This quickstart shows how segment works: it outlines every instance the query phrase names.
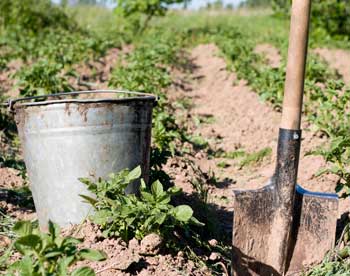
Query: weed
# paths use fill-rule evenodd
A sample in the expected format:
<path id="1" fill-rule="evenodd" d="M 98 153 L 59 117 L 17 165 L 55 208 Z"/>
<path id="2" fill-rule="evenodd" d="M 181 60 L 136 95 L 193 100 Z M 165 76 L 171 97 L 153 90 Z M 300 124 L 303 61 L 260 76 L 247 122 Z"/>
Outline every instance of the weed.
<path id="1" fill-rule="evenodd" d="M 104 236 L 116 236 L 121 237 L 127 241 L 133 238 L 141 239 L 148 234 L 153 233 L 157 233 L 164 237 L 169 237 L 175 228 L 180 228 L 187 229 L 191 223 L 200 227 L 203 224 L 193 217 L 193 210 L 187 205 L 180 205 L 175 207 L 170 204 L 171 197 L 181 192 L 180 188 L 172 187 L 165 191 L 162 184 L 157 180 L 152 184 L 150 189 L 147 189 L 146 184 L 141 180 L 140 197 L 133 194 L 125 194 L 125 189 L 133 182 L 138 180 L 141 176 L 141 168 L 138 167 L 131 171 L 125 169 L 119 173 L 110 175 L 110 177 L 107 181 L 100 179 L 96 182 L 86 179 L 80 179 L 96 197 L 96 199 L 83 195 L 81 196 L 94 207 L 96 211 L 91 220 L 102 227 Z"/>
<path id="2" fill-rule="evenodd" d="M 219 161 L 221 162 L 217 163 L 217 167 L 224 169 L 229 167 L 231 165 L 229 164 L 225 161 Z"/>
<path id="3" fill-rule="evenodd" d="M 13 232 L 12 233 L 12 229 L 15 223 L 15 221 L 12 217 L 7 215 L 4 211 L 0 209 L 0 236 L 6 236 L 10 238 L 12 238 L 15 236 Z M 0 250 L 2 250 L 1 248 Z"/>
<path id="4" fill-rule="evenodd" d="M 241 160 L 239 164 L 240 168 L 244 168 L 242 167 L 253 165 L 258 163 L 262 161 L 267 157 L 271 155 L 272 151 L 272 149 L 268 147 L 253 153 L 248 154 Z"/>
<path id="5" fill-rule="evenodd" d="M 350 107 L 350 91 L 344 88 L 344 82 L 334 81 L 328 81 L 323 91 L 313 95 L 313 99 L 318 102 L 318 107 L 314 109 L 315 111 L 309 115 L 310 120 L 314 122 L 318 129 L 324 133 L 330 138 L 327 144 L 312 152 L 312 154 L 322 155 L 328 163 L 328 166 L 320 171 L 319 174 L 330 173 L 337 175 L 340 179 L 337 184 L 336 191 L 341 192 L 343 197 L 347 197 L 350 193 L 350 176 L 349 172 L 350 156 L 350 139 L 348 138 L 350 119 L 350 115 L 347 111 Z"/>
<path id="6" fill-rule="evenodd" d="M 101 261 L 107 258 L 106 254 L 100 251 L 89 249 L 78 249 L 77 245 L 81 243 L 81 240 L 71 237 L 61 237 L 59 227 L 50 221 L 48 227 L 49 233 L 43 233 L 37 228 L 33 228 L 32 223 L 28 221 L 20 221 L 14 225 L 13 230 L 17 236 L 13 246 L 15 250 L 19 252 L 22 256 L 21 260 L 16 261 L 9 266 L 7 270 L 7 275 L 38 275 L 42 276 L 55 275 L 59 276 L 68 275 L 74 276 L 83 275 L 87 275 L 91 276 L 95 275 L 94 271 L 88 267 L 84 267 L 76 268 L 73 272 L 69 273 L 69 268 L 77 262 L 82 260 Z"/>
<path id="7" fill-rule="evenodd" d="M 350 266 L 349 260 L 350 256 L 350 225 L 348 224 L 344 229 L 340 239 L 337 245 L 334 249 L 329 252 L 321 264 L 317 265 L 302 275 L 306 276 L 326 276 L 330 275 L 335 276 L 344 276 L 349 274 Z"/>
<path id="8" fill-rule="evenodd" d="M 219 152 L 214 155 L 217 157 L 226 158 L 230 159 L 234 159 L 242 157 L 247 154 L 246 153 L 244 150 L 240 149 L 237 150 L 228 152 Z"/>

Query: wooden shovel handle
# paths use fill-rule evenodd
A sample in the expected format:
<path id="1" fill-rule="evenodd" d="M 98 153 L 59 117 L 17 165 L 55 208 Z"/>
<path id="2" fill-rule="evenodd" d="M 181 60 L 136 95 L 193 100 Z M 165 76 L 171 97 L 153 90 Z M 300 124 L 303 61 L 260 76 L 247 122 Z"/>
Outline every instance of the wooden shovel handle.
<path id="1" fill-rule="evenodd" d="M 281 128 L 295 130 L 299 130 L 300 128 L 304 88 L 305 68 L 307 52 L 308 38 L 309 25 L 311 4 L 311 0 L 293 0 L 292 4 L 290 32 L 289 41 L 288 58 L 286 76 L 284 95 Z"/>

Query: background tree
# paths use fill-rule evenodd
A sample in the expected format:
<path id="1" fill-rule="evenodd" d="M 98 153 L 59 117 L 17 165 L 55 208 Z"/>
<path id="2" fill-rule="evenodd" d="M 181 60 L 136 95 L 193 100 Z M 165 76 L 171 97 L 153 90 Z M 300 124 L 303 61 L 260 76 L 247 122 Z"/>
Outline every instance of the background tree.
<path id="1" fill-rule="evenodd" d="M 266 6 L 270 6 L 271 4 L 271 0 L 247 0 L 241 4 L 241 6 L 256 7 Z"/>
<path id="2" fill-rule="evenodd" d="M 223 9 L 223 7 L 224 5 L 222 0 L 216 0 L 213 4 L 213 8 L 216 9 Z"/>
<path id="3" fill-rule="evenodd" d="M 169 5 L 177 3 L 183 3 L 185 0 L 117 0 L 117 6 L 115 10 L 118 15 L 129 18 L 140 32 L 144 31 L 147 27 L 151 19 L 155 16 L 164 16 L 169 7 Z M 144 20 L 141 19 L 144 17 Z"/>
<path id="4" fill-rule="evenodd" d="M 312 4 L 311 19 L 312 25 L 312 29 L 317 31 L 323 35 L 325 34 L 325 32 L 332 36 L 341 36 L 345 37 L 350 38 L 350 0 L 314 0 Z M 291 0 L 273 0 L 273 6 L 276 12 L 283 16 L 288 16 L 291 4 Z"/>
<path id="5" fill-rule="evenodd" d="M 79 0 L 78 3 L 78 4 L 87 5 L 96 5 L 98 1 L 94 0 Z"/>

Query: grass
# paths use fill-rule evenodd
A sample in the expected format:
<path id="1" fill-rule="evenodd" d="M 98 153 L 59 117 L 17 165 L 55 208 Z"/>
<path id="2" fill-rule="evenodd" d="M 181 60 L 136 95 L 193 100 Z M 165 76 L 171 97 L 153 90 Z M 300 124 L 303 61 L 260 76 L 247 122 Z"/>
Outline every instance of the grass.
<path id="1" fill-rule="evenodd" d="M 82 27 L 95 32 L 102 35 L 110 28 L 113 28 L 115 25 L 116 18 L 112 10 L 106 8 L 101 6 L 85 5 L 78 5 L 76 6 L 71 6 L 66 8 L 67 13 L 73 16 L 79 25 Z"/>
<path id="2" fill-rule="evenodd" d="M 261 162 L 266 158 L 270 156 L 271 156 L 272 150 L 270 147 L 266 147 L 256 152 L 250 153 L 245 152 L 243 149 L 239 149 L 235 151 L 225 152 L 220 151 L 220 152 L 215 153 L 214 156 L 218 158 L 224 158 L 238 160 L 239 169 L 248 166 L 252 166 L 257 164 Z M 216 165 L 220 168 L 225 168 L 229 166 L 228 162 L 222 161 Z"/>
<path id="3" fill-rule="evenodd" d="M 266 158 L 271 155 L 272 151 L 273 150 L 269 147 L 265 148 L 256 152 L 248 154 L 240 161 L 239 166 L 242 168 L 246 166 L 256 165 L 257 164 L 261 162 Z"/>
<path id="4" fill-rule="evenodd" d="M 238 149 L 238 150 L 226 152 L 220 152 L 215 155 L 218 157 L 226 158 L 230 159 L 234 159 L 242 157 L 246 155 L 246 152 L 242 149 Z"/>
<path id="5" fill-rule="evenodd" d="M 14 236 L 14 232 L 13 234 L 12 229 L 15 223 L 15 219 L 9 216 L 5 213 L 5 211 L 0 209 L 0 236 L 6 236 L 10 238 L 13 238 Z"/>

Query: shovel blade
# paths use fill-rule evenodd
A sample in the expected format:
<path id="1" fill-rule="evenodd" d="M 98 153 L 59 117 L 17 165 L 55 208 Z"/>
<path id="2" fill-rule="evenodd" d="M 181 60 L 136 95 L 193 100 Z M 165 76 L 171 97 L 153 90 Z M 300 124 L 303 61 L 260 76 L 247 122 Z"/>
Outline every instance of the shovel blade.
<path id="1" fill-rule="evenodd" d="M 279 275 L 280 266 L 277 259 L 271 256 L 270 252 L 274 245 L 273 237 L 271 234 L 272 222 L 274 218 L 277 206 L 275 204 L 275 185 L 270 184 L 259 190 L 235 191 L 234 214 L 233 239 L 232 274 L 237 276 L 256 275 Z"/>
<path id="2" fill-rule="evenodd" d="M 335 239 L 336 223 L 338 212 L 338 199 L 336 194 L 311 193 L 298 186 L 296 190 L 293 219 L 290 223 L 292 229 L 290 238 L 286 239 L 284 233 L 286 227 L 280 225 L 277 219 L 280 207 L 277 203 L 275 185 L 271 183 L 260 190 L 235 191 L 233 238 L 232 274 L 238 276 L 272 276 L 283 275 L 286 270 L 291 274 L 302 271 L 306 267 L 321 261 L 326 253 L 334 244 Z M 288 257 L 282 253 L 287 250 Z"/>
<path id="3" fill-rule="evenodd" d="M 323 193 L 316 193 L 308 191 L 297 185 L 296 191 L 294 219 L 291 245 L 290 248 L 291 259 L 288 271 L 291 274 L 302 271 L 304 269 L 313 265 L 321 262 L 326 254 L 335 244 L 336 229 L 336 225 L 338 214 L 338 198 L 337 194 Z"/>

